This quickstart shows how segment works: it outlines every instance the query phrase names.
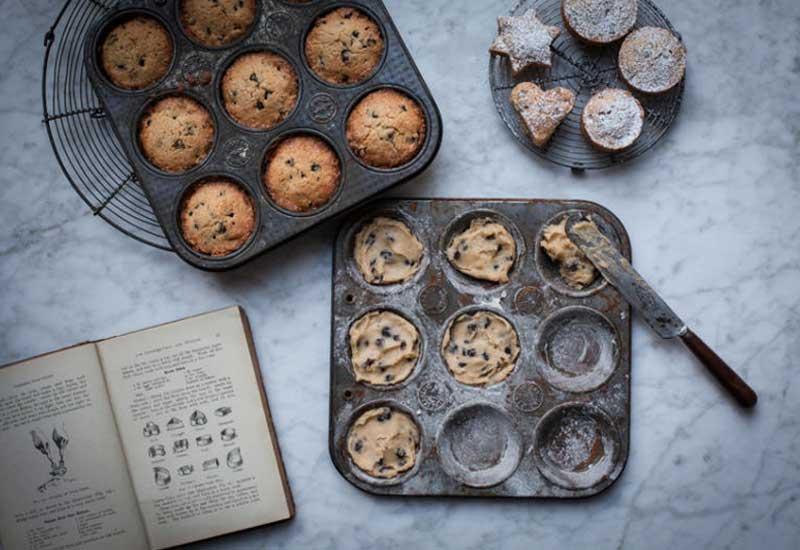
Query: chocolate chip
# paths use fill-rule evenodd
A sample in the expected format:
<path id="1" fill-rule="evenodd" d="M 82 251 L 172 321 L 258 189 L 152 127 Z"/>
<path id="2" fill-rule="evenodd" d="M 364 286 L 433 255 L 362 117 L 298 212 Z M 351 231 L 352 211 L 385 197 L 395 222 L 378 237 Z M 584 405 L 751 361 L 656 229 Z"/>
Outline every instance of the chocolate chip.
<path id="1" fill-rule="evenodd" d="M 265 107 L 264 103 L 262 101 L 258 100 L 256 103 L 256 108 L 259 110 L 263 110 Z"/>
<path id="2" fill-rule="evenodd" d="M 477 351 L 473 348 L 469 348 L 471 349 L 465 349 L 463 352 L 463 354 L 469 357 L 474 357 L 477 355 Z"/>
<path id="3" fill-rule="evenodd" d="M 363 449 L 363 441 L 361 440 L 357 440 L 353 446 L 353 450 L 358 453 L 360 453 Z"/>
<path id="4" fill-rule="evenodd" d="M 256 74 L 257 73 L 251 73 L 250 77 L 249 75 L 249 80 L 257 83 L 258 82 L 258 78 Z"/>
<path id="5" fill-rule="evenodd" d="M 461 253 L 458 251 L 456 251 L 453 256 L 455 260 L 459 260 L 461 256 Z"/>
<path id="6" fill-rule="evenodd" d="M 397 448 L 395 451 L 395 456 L 396 454 L 397 458 L 402 459 L 406 457 L 406 452 L 405 450 L 401 448 Z"/>
<path id="7" fill-rule="evenodd" d="M 382 336 L 387 337 L 387 338 L 392 336 L 391 331 L 389 327 L 383 327 L 381 331 Z"/>
<path id="8" fill-rule="evenodd" d="M 507 355 L 511 355 L 512 354 L 512 350 L 511 347 L 506 347 L 504 350 L 504 351 Z"/>
<path id="9" fill-rule="evenodd" d="M 386 412 L 380 414 L 377 418 L 378 422 L 384 422 L 390 420 L 392 415 L 391 411 L 387 410 Z"/>
<path id="10" fill-rule="evenodd" d="M 486 361 L 489 361 L 490 358 L 488 353 L 487 352 L 483 352 L 482 354 L 482 358 Z"/>
<path id="11" fill-rule="evenodd" d="M 469 323 L 467 327 L 468 331 L 472 332 L 476 331 L 478 327 L 477 323 Z"/>
<path id="12" fill-rule="evenodd" d="M 321 167 L 320 165 L 316 163 L 312 163 L 311 167 L 311 171 L 314 172 L 320 171 Z"/>
<path id="13" fill-rule="evenodd" d="M 386 382 L 391 382 L 395 379 L 395 375 L 391 374 L 386 374 L 384 378 Z"/>

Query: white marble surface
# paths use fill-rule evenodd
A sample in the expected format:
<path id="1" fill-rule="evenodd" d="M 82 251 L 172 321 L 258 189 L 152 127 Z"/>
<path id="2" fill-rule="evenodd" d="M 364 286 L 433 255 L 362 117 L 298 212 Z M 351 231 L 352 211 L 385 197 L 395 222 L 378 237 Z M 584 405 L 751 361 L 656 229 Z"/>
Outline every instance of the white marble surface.
<path id="1" fill-rule="evenodd" d="M 234 303 L 242 304 L 250 315 L 298 512 L 294 522 L 209 542 L 201 548 L 510 548 L 796 548 L 800 539 L 800 385 L 796 379 L 800 323 L 800 189 L 798 164 L 800 132 L 800 4 L 794 0 L 660 0 L 660 5 L 688 43 L 690 70 L 683 109 L 676 125 L 657 149 L 628 167 L 579 177 L 533 158 L 515 142 L 496 116 L 487 83 L 487 50 L 495 31 L 494 17 L 511 9 L 512 1 L 386 0 L 441 108 L 446 132 L 440 155 L 428 172 L 396 193 L 417 196 L 566 197 L 594 200 L 614 210 L 632 235 L 636 265 L 692 325 L 756 387 L 762 399 L 753 415 L 738 411 L 679 346 L 657 340 L 639 320 L 634 327 L 631 459 L 619 483 L 603 496 L 579 502 L 375 498 L 362 493 L 340 478 L 328 457 L 327 440 L 331 222 L 236 273 L 213 275 L 193 270 L 168 253 L 136 243 L 93 217 L 60 174 L 41 123 L 40 72 L 42 37 L 61 2 L 50 0 L 0 0 L 4 21 L 0 26 L 0 215 L 0 364 L 84 340 L 101 338 Z"/>

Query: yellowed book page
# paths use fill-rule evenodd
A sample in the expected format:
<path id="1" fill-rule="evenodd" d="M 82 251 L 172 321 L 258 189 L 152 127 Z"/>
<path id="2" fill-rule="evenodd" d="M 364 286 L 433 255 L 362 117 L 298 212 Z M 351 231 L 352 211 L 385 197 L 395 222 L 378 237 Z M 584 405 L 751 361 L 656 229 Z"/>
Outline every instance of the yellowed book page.
<path id="1" fill-rule="evenodd" d="M 216 312 L 108 340 L 98 345 L 118 425 L 143 519 L 153 548 L 162 548 L 199 540 L 287 518 L 289 514 L 276 456 L 263 410 L 259 388 L 249 351 L 242 318 L 237 307 Z"/>
<path id="2" fill-rule="evenodd" d="M 0 534 L 5 550 L 56 550 L 68 548 L 138 550 L 149 548 L 109 403 L 95 345 L 85 344 L 0 369 L 0 512 Z"/>

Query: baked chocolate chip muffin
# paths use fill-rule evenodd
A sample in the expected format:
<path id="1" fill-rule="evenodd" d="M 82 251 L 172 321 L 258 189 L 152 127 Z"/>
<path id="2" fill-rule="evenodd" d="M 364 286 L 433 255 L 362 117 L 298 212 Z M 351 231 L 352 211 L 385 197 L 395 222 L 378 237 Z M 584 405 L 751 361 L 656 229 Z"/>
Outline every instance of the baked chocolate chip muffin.
<path id="1" fill-rule="evenodd" d="M 354 84 L 364 81 L 372 75 L 382 58 L 384 49 L 384 40 L 379 27 L 375 21 L 361 11 L 351 7 L 340 7 L 318 18 L 305 39 L 305 56 L 311 70 L 324 81 L 333 84 Z"/>
<path id="2" fill-rule="evenodd" d="M 339 188 L 341 173 L 339 157 L 323 139 L 309 135 L 299 135 L 290 137 L 280 142 L 268 157 L 263 177 L 263 182 L 270 196 L 277 205 L 292 212 L 309 212 L 320 208 L 329 202 Z"/>
<path id="3" fill-rule="evenodd" d="M 156 19 L 146 16 L 137 16 L 121 22 L 112 28 L 103 39 L 100 48 L 100 63 L 105 74 L 112 83 L 121 88 L 129 90 L 138 90 L 149 87 L 162 79 L 167 73 L 172 62 L 173 52 L 172 40 L 167 30 Z"/>
<path id="4" fill-rule="evenodd" d="M 190 189 L 183 201 L 180 213 L 180 223 L 182 235 L 188 244 L 197 252 L 212 256 L 226 256 L 241 248 L 255 231 L 256 217 L 255 207 L 249 194 L 237 184 L 227 179 L 220 177 L 203 180 Z"/>
<path id="5" fill-rule="evenodd" d="M 346 135 L 350 148 L 366 164 L 380 168 L 392 168 L 408 163 L 416 156 L 424 144 L 427 130 L 425 114 L 417 102 L 405 94 L 393 89 L 385 88 L 370 93 L 359 102 L 349 115 L 346 127 Z"/>
<path id="6" fill-rule="evenodd" d="M 226 110 L 234 120 L 246 127 L 261 130 L 269 129 L 281 123 L 291 114 L 298 100 L 299 86 L 298 78 L 292 66 L 285 58 L 273 52 L 263 51 L 247 53 L 241 56 L 227 69 L 222 80 L 223 103 Z"/>
<path id="7" fill-rule="evenodd" d="M 169 96 L 155 102 L 144 113 L 139 122 L 138 136 L 141 151 L 150 163 L 162 170 L 175 173 L 186 171 L 203 162 L 207 157 L 214 143 L 215 128 L 212 117 L 206 108 L 195 99 L 185 96 Z"/>
<path id="8" fill-rule="evenodd" d="M 182 26 L 189 37 L 201 44 L 217 47 L 232 43 L 240 37 L 250 28 L 257 14 L 257 7 L 256 0 L 181 0 L 179 16 Z"/>

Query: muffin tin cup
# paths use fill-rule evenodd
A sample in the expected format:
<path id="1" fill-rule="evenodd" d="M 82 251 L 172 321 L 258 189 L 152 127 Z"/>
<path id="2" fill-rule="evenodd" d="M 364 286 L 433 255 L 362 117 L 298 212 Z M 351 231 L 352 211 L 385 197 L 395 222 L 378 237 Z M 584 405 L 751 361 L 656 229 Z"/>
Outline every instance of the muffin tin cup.
<path id="1" fill-rule="evenodd" d="M 206 47 L 193 42 L 181 27 L 176 3 L 159 0 L 127 0 L 116 4 L 87 34 L 84 50 L 85 67 L 99 100 L 134 170 L 135 177 L 142 185 L 170 244 L 182 259 L 197 268 L 215 271 L 235 268 L 322 222 L 414 177 L 426 168 L 437 154 L 442 138 L 441 117 L 435 102 L 415 65 L 383 3 L 379 0 L 358 0 L 347 2 L 324 0 L 293 4 L 277 0 L 260 0 L 257 19 L 245 35 L 227 47 Z M 259 213 L 259 222 L 248 244 L 230 255 L 217 258 L 195 252 L 182 238 L 175 214 L 186 185 L 219 174 L 230 174 L 250 192 Z M 408 163 L 390 170 L 366 166 L 349 148 L 346 137 L 346 120 L 355 103 L 369 92 L 386 87 L 401 90 L 417 101 L 425 114 L 427 127 L 426 140 L 416 157 Z M 264 155 L 279 137 L 304 133 L 325 137 L 340 157 L 342 176 L 339 189 L 329 203 L 310 213 L 289 212 L 274 206 L 262 181 Z M 156 97 L 175 92 L 191 95 L 210 110 L 216 123 L 215 144 L 203 164 L 182 174 L 164 173 L 153 168 L 140 153 L 136 128 L 140 112 Z M 304 58 L 305 36 L 317 17 L 339 6 L 352 6 L 375 18 L 384 35 L 385 49 L 383 59 L 371 77 L 358 84 L 343 86 L 326 84 L 310 72 Z M 286 119 L 268 131 L 247 129 L 234 122 L 222 105 L 219 83 L 223 72 L 240 54 L 260 49 L 275 51 L 286 57 L 297 73 L 299 85 L 297 105 Z M 159 82 L 143 90 L 121 90 L 107 79 L 98 63 L 98 49 L 105 32 L 121 18 L 139 15 L 153 16 L 165 26 L 173 41 L 174 55 L 169 73 Z"/>
<path id="2" fill-rule="evenodd" d="M 521 200 L 384 200 L 351 215 L 340 230 L 333 255 L 331 374 L 329 442 L 331 458 L 340 474 L 357 487 L 369 493 L 410 496 L 437 495 L 571 498 L 591 496 L 605 490 L 619 478 L 628 456 L 630 424 L 631 325 L 629 306 L 614 288 L 605 284 L 584 295 L 570 295 L 554 287 L 537 266 L 538 237 L 545 224 L 568 212 L 579 211 L 592 215 L 618 242 L 624 255 L 630 259 L 630 241 L 620 221 L 607 210 L 593 203 L 578 201 Z M 450 322 L 462 313 L 486 310 L 500 315 L 511 323 L 519 337 L 520 353 L 513 371 L 505 380 L 485 387 L 462 384 L 451 374 L 439 349 Z M 349 328 L 363 313 L 377 309 L 388 309 L 412 320 L 420 333 L 422 355 L 413 375 L 402 384 L 378 388 L 355 381 L 349 361 Z M 372 479 L 351 462 L 346 446 L 347 433 L 355 414 L 388 403 L 409 413 L 421 429 L 421 450 L 413 475 L 407 473 L 390 482 Z M 443 250 L 456 225 L 475 216 L 488 214 L 508 224 L 518 244 L 518 256 L 509 282 L 490 290 L 481 284 L 469 284 L 452 269 Z M 380 286 L 367 284 L 352 261 L 354 232 L 378 215 L 403 219 L 425 248 L 425 261 L 420 271 L 408 282 Z M 558 350 L 557 374 L 574 380 L 572 385 L 562 383 L 549 372 L 548 341 Z"/>

